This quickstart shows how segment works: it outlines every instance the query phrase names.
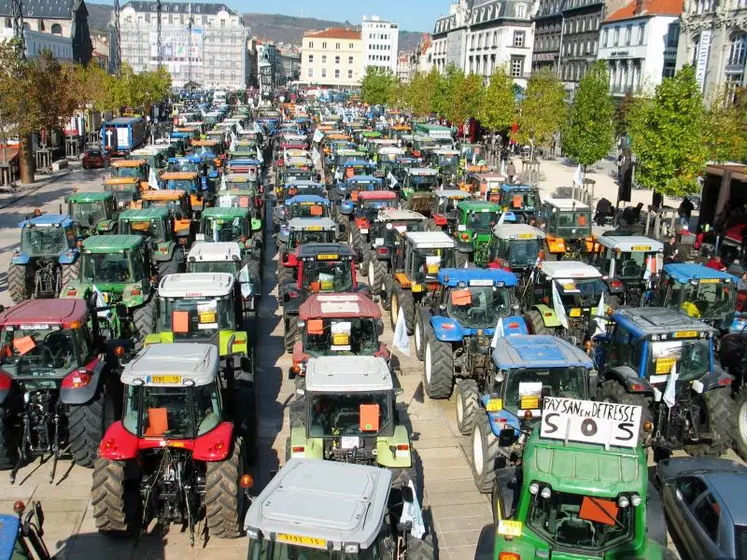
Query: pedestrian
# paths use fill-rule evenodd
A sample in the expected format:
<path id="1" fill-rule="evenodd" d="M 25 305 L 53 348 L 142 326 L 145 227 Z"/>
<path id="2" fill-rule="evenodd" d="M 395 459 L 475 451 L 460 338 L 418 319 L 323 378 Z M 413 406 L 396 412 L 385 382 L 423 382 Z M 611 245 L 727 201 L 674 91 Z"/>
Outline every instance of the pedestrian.
<path id="1" fill-rule="evenodd" d="M 723 272 L 726 271 L 727 268 L 723 262 L 720 255 L 714 254 L 709 260 L 706 264 L 706 267 Z"/>
<path id="2" fill-rule="evenodd" d="M 680 205 L 678 209 L 678 214 L 680 219 L 684 225 L 689 225 L 690 220 L 692 211 L 694 208 L 694 206 L 687 196 L 685 197 Z"/>
<path id="3" fill-rule="evenodd" d="M 747 290 L 747 271 L 744 271 L 738 281 L 738 291 L 742 291 Z"/>
<path id="4" fill-rule="evenodd" d="M 657 191 L 654 191 L 652 199 L 652 206 L 654 210 L 658 212 L 661 208 L 663 203 L 663 195 Z"/>
<path id="5" fill-rule="evenodd" d="M 506 172 L 508 177 L 508 181 L 509 183 L 513 183 L 514 178 L 516 175 L 516 168 L 514 163 L 511 159 L 509 161 L 506 168 Z"/>
<path id="6" fill-rule="evenodd" d="M 664 244 L 663 255 L 664 253 L 664 263 L 668 264 L 676 261 L 678 256 L 678 250 L 676 241 L 676 237 L 673 236 L 669 238 L 668 242 Z"/>

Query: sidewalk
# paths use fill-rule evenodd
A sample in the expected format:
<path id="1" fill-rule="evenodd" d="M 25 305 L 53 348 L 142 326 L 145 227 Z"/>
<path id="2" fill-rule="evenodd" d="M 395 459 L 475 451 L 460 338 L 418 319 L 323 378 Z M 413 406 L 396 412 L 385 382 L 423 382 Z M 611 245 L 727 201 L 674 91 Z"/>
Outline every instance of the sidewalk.
<path id="1" fill-rule="evenodd" d="M 50 174 L 43 175 L 37 174 L 36 179 L 33 183 L 18 183 L 18 187 L 10 192 L 0 192 L 0 210 L 13 205 L 18 201 L 30 195 L 35 193 L 42 188 L 59 180 L 82 168 L 82 162 L 68 159 L 68 166 L 66 169 Z"/>

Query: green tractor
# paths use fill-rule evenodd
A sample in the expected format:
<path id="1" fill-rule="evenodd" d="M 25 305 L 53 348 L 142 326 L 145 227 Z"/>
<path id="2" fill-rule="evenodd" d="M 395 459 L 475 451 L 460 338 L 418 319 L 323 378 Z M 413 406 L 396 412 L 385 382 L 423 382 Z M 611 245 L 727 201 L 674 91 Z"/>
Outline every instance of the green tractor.
<path id="1" fill-rule="evenodd" d="M 255 258 L 260 255 L 263 243 L 262 220 L 250 216 L 249 208 L 233 207 L 212 207 L 204 210 L 200 219 L 199 232 L 196 237 L 197 241 L 224 242 L 238 242 L 242 250 L 242 258 L 245 259 L 252 254 Z"/>
<path id="2" fill-rule="evenodd" d="M 95 299 L 95 307 L 99 309 L 99 320 L 101 328 L 108 328 L 112 339 L 133 338 L 136 351 L 143 347 L 146 336 L 155 330 L 156 322 L 155 296 L 151 278 L 152 267 L 149 246 L 140 235 L 117 235 L 91 236 L 83 242 L 79 277 L 67 283 L 60 293 L 61 298 Z"/>
<path id="3" fill-rule="evenodd" d="M 96 191 L 94 192 L 77 192 L 64 198 L 68 208 L 68 213 L 78 225 L 79 236 L 86 237 L 97 234 L 107 234 L 116 232 L 118 212 L 117 202 L 112 191 Z"/>
<path id="4" fill-rule="evenodd" d="M 457 204 L 457 214 L 458 218 L 456 230 L 453 234 L 456 241 L 456 268 L 463 268 L 468 262 L 472 262 L 481 267 L 486 266 L 489 260 L 493 227 L 498 223 L 502 209 L 500 205 L 492 202 L 483 201 L 463 200 Z"/>
<path id="5" fill-rule="evenodd" d="M 146 241 L 149 249 L 153 267 L 157 272 L 159 278 L 169 274 L 177 273 L 182 270 L 185 259 L 184 249 L 175 239 L 173 223 L 173 218 L 168 208 L 162 207 L 153 207 L 149 208 L 124 210 L 119 216 L 118 226 L 120 234 L 127 235 L 134 234 L 142 236 Z"/>

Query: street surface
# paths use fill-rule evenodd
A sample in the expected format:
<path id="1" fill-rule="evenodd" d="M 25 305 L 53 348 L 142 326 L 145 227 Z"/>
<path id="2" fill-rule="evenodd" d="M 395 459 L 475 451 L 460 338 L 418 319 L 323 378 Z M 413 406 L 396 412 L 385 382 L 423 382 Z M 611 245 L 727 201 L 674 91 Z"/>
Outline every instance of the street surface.
<path id="1" fill-rule="evenodd" d="M 401 356 L 395 351 L 394 364 L 400 363 L 395 373 L 404 392 L 399 398 L 400 407 L 405 410 L 422 474 L 425 490 L 426 521 L 436 530 L 436 547 L 442 560 L 464 560 L 472 558 L 481 528 L 492 521 L 489 496 L 477 493 L 469 467 L 469 438 L 460 435 L 456 427 L 453 401 L 432 401 L 423 395 L 422 366 L 414 356 L 414 348 L 411 340 L 412 357 Z M 145 534 L 136 539 L 119 539 L 101 536 L 96 531 L 89 502 L 91 471 L 71 464 L 67 459 L 59 463 L 55 483 L 48 484 L 49 463 L 42 464 L 39 459 L 19 471 L 16 485 L 10 485 L 7 473 L 0 472 L 0 513 L 11 513 L 14 500 L 39 500 L 45 512 L 44 537 L 49 548 L 58 551 L 61 559 L 86 560 L 105 558 L 109 560 L 211 559 L 232 560 L 247 557 L 246 539 L 230 540 L 210 539 L 205 543 L 200 524 L 195 547 L 190 549 L 188 533 L 173 525 L 167 534 Z M 282 463 L 289 430 L 286 406 L 294 394 L 294 383 L 287 378 L 292 359 L 283 351 L 283 327 L 276 300 L 276 262 L 275 247 L 268 232 L 264 271 L 264 295 L 260 304 L 255 347 L 259 363 L 257 378 L 259 420 L 257 460 L 251 471 L 255 478 L 253 493 L 258 493 Z M 100 190 L 105 172 L 77 170 L 6 207 L 13 196 L 0 195 L 0 304 L 11 305 L 7 289 L 7 271 L 10 258 L 20 242 L 17 224 L 37 208 L 49 213 L 57 213 L 64 197 L 76 187 L 82 191 Z M 542 196 L 551 196 L 559 185 L 569 186 L 575 168 L 559 161 L 542 162 L 540 182 Z M 603 196 L 615 201 L 617 188 L 610 173 L 615 165 L 603 161 L 600 172 L 592 175 L 596 181 L 596 198 Z M 391 345 L 392 335 L 386 313 L 383 341 Z M 639 199 L 647 204 L 642 191 L 633 191 L 634 203 Z"/>

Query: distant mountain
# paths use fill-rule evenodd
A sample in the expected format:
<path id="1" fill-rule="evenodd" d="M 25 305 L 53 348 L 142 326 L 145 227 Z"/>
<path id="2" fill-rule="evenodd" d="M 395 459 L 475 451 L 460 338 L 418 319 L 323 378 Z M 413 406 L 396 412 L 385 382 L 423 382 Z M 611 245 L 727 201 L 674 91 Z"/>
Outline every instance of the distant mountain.
<path id="1" fill-rule="evenodd" d="M 346 27 L 350 28 L 360 25 L 349 22 L 339 22 L 274 14 L 248 13 L 243 15 L 245 24 L 249 26 L 254 37 L 268 39 L 277 43 L 286 43 L 300 46 L 302 38 L 305 32 L 323 30 L 330 27 Z M 86 2 L 89 14 L 89 25 L 94 31 L 104 32 L 112 18 L 113 7 L 108 5 L 94 4 Z M 399 47 L 400 51 L 414 51 L 421 37 L 421 33 L 400 30 Z"/>

